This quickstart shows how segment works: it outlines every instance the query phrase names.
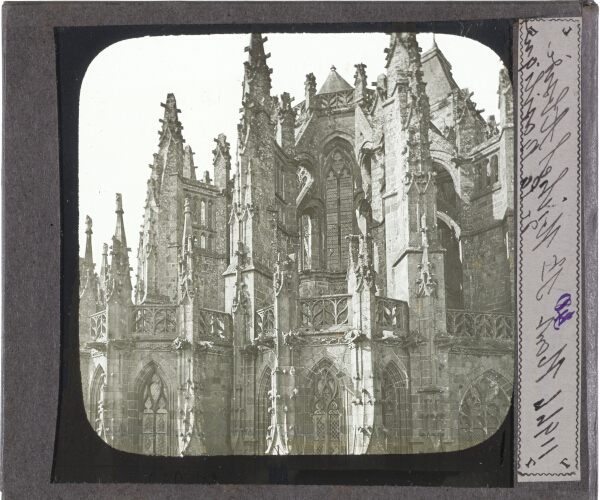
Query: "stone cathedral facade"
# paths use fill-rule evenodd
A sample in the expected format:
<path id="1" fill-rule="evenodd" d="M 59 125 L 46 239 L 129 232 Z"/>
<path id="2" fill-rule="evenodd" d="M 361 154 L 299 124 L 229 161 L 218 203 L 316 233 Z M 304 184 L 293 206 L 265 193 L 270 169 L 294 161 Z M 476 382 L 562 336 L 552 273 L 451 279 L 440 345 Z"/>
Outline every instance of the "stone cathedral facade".
<path id="1" fill-rule="evenodd" d="M 152 161 L 142 229 L 137 236 L 137 269 L 132 270 L 123 220 L 123 201 L 117 193 L 115 232 L 97 270 L 92 255 L 92 220 L 86 219 L 87 244 L 80 265 L 79 335 L 83 392 L 90 425 L 110 446 L 134 453 L 172 456 L 246 454 L 407 454 L 460 450 L 480 443 L 496 432 L 508 413 L 512 395 L 514 336 L 513 305 L 513 100 L 508 71 L 501 71 L 498 79 L 499 118 L 483 119 L 468 90 L 457 87 L 449 63 L 436 45 L 423 54 L 413 33 L 392 33 L 386 53 L 386 72 L 369 85 L 364 64 L 357 64 L 352 86 L 333 68 L 319 90 L 313 73 L 306 76 L 304 99 L 296 105 L 288 93 L 273 96 L 264 36 L 251 34 L 244 69 L 242 111 L 235 152 L 222 134 L 215 138 L 214 175 L 197 176 L 193 153 L 184 140 L 175 96 L 167 95 L 158 148 Z"/>

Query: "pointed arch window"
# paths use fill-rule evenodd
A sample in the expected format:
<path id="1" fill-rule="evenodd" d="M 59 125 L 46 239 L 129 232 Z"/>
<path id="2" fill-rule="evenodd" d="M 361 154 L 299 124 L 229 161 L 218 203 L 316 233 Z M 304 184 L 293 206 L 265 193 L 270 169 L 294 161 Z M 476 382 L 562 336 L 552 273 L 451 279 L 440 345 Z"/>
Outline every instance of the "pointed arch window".
<path id="1" fill-rule="evenodd" d="M 334 455 L 343 454 L 342 444 L 342 415 L 340 411 L 339 390 L 338 384 L 335 378 L 329 369 L 325 368 L 319 374 L 314 384 L 314 396 L 315 398 L 313 407 L 314 449 L 314 454 L 319 455 Z"/>
<path id="2" fill-rule="evenodd" d="M 325 191 L 327 219 L 327 268 L 331 271 L 344 271 L 347 265 L 348 253 L 348 247 L 345 237 L 352 234 L 353 212 L 353 180 L 351 172 L 351 166 L 346 158 L 340 151 L 335 150 L 330 157 L 329 166 L 325 178 Z"/>
<path id="3" fill-rule="evenodd" d="M 191 206 L 192 214 L 192 221 L 193 223 L 197 223 L 198 219 L 198 199 L 197 195 L 192 198 L 192 208 Z"/>
<path id="4" fill-rule="evenodd" d="M 142 429 L 142 452 L 146 455 L 167 455 L 168 445 L 168 403 L 166 387 L 163 381 L 156 371 L 153 369 L 142 389 L 142 407 L 141 411 Z"/>
<path id="5" fill-rule="evenodd" d="M 490 160 L 490 169 L 491 183 L 494 184 L 499 181 L 498 162 L 498 157 L 497 155 L 493 155 Z"/>
<path id="6" fill-rule="evenodd" d="M 508 412 L 510 404 L 509 398 L 501 386 L 499 379 L 491 374 L 485 374 L 477 380 L 465 395 L 459 409 L 459 449 L 465 449 L 477 445 L 493 435 L 500 427 Z"/>
<path id="7" fill-rule="evenodd" d="M 205 234 L 201 234 L 200 242 L 200 246 L 202 250 L 206 249 L 206 238 Z"/>

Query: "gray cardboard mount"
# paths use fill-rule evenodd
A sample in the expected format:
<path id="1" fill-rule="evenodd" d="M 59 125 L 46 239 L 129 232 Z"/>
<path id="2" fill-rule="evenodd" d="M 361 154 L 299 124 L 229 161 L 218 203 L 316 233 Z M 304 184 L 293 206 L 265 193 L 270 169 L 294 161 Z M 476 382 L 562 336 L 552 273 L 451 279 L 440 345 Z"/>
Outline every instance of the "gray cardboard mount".
<path id="1" fill-rule="evenodd" d="M 247 3 L 129 2 L 103 3 L 43 3 L 13 2 L 3 4 L 3 81 L 4 127 L 3 131 L 4 299 L 2 369 L 2 492 L 5 499 L 90 499 L 295 498 L 426 498 L 596 498 L 597 492 L 597 41 L 598 7 L 584 2 L 436 2 L 414 3 L 374 2 Z M 54 27 L 73 26 L 224 24 L 276 24 L 445 21 L 509 18 L 569 17 L 583 16 L 582 95 L 584 294 L 582 433 L 582 481 L 570 483 L 515 483 L 512 489 L 478 489 L 375 486 L 302 486 L 123 484 L 53 484 L 51 480 L 59 391 L 60 347 L 61 240 L 58 111 Z"/>

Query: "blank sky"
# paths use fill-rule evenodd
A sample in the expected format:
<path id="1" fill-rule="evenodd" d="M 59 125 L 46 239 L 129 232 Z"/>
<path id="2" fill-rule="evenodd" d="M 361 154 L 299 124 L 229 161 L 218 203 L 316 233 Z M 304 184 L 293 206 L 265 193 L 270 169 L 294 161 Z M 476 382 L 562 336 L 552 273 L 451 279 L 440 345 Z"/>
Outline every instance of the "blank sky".
<path id="1" fill-rule="evenodd" d="M 157 149 L 163 109 L 160 105 L 169 93 L 175 94 L 186 141 L 192 148 L 199 178 L 206 169 L 212 173 L 213 140 L 220 133 L 226 133 L 235 160 L 236 134 L 242 95 L 243 63 L 248 58 L 244 48 L 248 45 L 249 35 L 228 35 L 146 37 L 123 41 L 106 48 L 90 64 L 82 84 L 80 103 L 80 140 L 79 144 L 80 190 L 80 256 L 85 244 L 84 223 L 86 214 L 93 218 L 94 258 L 99 268 L 103 242 L 110 243 L 115 224 L 115 193 L 122 193 L 126 233 L 131 251 L 131 265 L 136 268 L 136 253 L 151 162 Z M 265 46 L 272 57 L 266 61 L 272 69 L 272 95 L 290 92 L 297 104 L 303 100 L 305 75 L 311 72 L 315 74 L 319 89 L 333 64 L 338 73 L 353 86 L 356 63 L 366 63 L 368 82 L 374 82 L 378 75 L 385 72 L 385 48 L 389 46 L 389 36 L 382 34 L 266 34 L 268 41 Z M 470 87 L 477 106 L 485 109 L 484 117 L 497 113 L 498 73 L 503 64 L 495 53 L 480 43 L 454 35 L 436 35 L 437 44 L 451 64 L 454 77 L 460 88 Z M 432 46 L 432 34 L 421 34 L 416 37 L 424 52 Z"/>

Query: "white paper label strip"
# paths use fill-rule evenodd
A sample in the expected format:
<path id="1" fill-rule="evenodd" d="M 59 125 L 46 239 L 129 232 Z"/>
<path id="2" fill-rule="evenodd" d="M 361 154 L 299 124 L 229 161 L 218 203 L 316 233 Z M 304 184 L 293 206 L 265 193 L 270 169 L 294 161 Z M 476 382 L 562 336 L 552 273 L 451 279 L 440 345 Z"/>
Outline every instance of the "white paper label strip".
<path id="1" fill-rule="evenodd" d="M 517 169 L 518 211 L 517 224 L 518 394 L 517 467 L 518 481 L 580 481 L 581 294 L 580 153 L 580 86 L 581 18 L 522 20 L 519 25 L 517 73 Z"/>

